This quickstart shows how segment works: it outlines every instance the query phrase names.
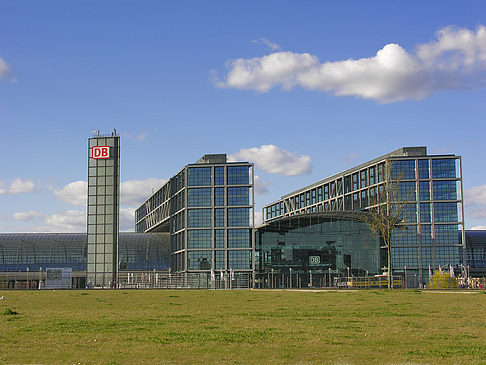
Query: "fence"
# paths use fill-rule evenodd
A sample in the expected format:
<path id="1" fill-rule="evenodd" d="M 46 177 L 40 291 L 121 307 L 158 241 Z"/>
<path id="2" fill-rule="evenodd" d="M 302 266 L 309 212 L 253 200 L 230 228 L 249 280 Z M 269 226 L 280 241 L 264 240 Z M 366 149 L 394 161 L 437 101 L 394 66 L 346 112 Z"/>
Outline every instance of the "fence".
<path id="1" fill-rule="evenodd" d="M 126 289 L 131 288 L 142 289 L 142 288 L 189 289 L 248 289 L 252 287 L 252 274 L 245 272 L 230 273 L 226 272 L 211 275 L 211 273 L 180 273 L 174 274 L 168 273 L 146 272 L 121 272 L 119 276 L 118 288 L 122 288 Z"/>

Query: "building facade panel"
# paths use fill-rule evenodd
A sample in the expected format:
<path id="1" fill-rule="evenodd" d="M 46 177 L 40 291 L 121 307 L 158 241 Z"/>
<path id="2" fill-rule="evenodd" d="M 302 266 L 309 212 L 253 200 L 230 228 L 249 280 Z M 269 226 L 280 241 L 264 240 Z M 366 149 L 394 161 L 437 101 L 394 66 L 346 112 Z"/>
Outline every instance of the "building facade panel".
<path id="1" fill-rule="evenodd" d="M 461 164 L 461 156 L 449 155 L 427 155 L 426 147 L 405 147 L 385 155 L 284 196 L 278 201 L 263 207 L 264 222 L 269 223 L 288 217 L 307 213 L 333 211 L 367 211 L 376 201 L 379 194 L 385 192 L 388 181 L 398 183 L 400 204 L 407 203 L 403 210 L 403 225 L 407 230 L 398 230 L 394 236 L 393 263 L 395 270 L 414 270 L 422 282 L 427 278 L 428 266 L 449 265 L 457 268 L 466 264 L 462 258 L 464 247 L 457 237 L 458 230 L 464 235 Z M 389 202 L 393 208 L 393 202 Z"/>
<path id="2" fill-rule="evenodd" d="M 197 163 L 186 166 L 164 186 L 150 197 L 136 212 L 136 232 L 164 230 L 171 232 L 172 268 L 176 272 L 208 271 L 213 270 L 229 272 L 230 270 L 253 271 L 252 261 L 254 246 L 252 225 L 253 219 L 253 164 L 245 162 L 226 162 L 226 155 L 205 155 Z M 153 214 L 165 203 L 169 208 L 164 215 Z M 154 204 L 155 196 L 161 195 L 164 190 L 172 192 L 163 199 L 159 199 Z"/>

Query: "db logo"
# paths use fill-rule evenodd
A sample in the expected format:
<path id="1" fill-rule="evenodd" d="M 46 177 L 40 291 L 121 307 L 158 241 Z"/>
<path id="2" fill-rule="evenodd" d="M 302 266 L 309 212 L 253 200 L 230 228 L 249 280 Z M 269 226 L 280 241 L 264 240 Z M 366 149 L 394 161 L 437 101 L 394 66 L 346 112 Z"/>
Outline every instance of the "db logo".
<path id="1" fill-rule="evenodd" d="M 110 157 L 110 147 L 108 146 L 94 146 L 96 147 L 92 147 L 92 158 L 95 159 L 109 159 Z"/>

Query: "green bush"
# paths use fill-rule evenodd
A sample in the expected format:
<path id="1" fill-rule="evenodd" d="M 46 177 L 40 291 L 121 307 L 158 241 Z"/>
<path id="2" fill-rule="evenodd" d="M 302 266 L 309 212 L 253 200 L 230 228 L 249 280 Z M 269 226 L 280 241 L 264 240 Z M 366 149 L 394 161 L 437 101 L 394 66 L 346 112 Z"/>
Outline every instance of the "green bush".
<path id="1" fill-rule="evenodd" d="M 15 315 L 19 314 L 17 312 L 10 309 L 11 308 L 6 308 L 3 313 L 3 315 Z"/>

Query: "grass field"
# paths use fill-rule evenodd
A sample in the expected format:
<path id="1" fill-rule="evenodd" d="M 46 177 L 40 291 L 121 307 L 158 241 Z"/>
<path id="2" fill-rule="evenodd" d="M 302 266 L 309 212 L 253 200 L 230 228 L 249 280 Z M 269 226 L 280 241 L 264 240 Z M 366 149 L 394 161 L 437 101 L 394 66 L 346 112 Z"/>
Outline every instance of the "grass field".
<path id="1" fill-rule="evenodd" d="M 391 364 L 396 363 L 486 364 L 486 293 L 407 291 L 328 291 L 320 292 L 298 291 L 253 291 L 249 290 L 219 291 L 131 290 L 121 291 L 0 291 L 0 295 L 5 297 L 0 303 L 0 363 L 82 364 L 91 363 L 115 364 L 190 363 L 260 364 L 315 363 Z M 7 314 L 6 308 L 18 314 Z"/>

